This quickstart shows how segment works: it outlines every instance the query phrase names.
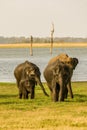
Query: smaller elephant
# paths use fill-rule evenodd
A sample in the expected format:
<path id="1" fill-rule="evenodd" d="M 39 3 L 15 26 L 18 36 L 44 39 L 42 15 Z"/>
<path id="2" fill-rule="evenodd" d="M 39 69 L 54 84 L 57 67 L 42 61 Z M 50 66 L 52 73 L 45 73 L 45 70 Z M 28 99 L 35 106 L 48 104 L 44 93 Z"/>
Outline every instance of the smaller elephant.
<path id="1" fill-rule="evenodd" d="M 54 102 L 59 101 L 64 101 L 66 89 L 68 83 L 70 79 L 71 72 L 71 68 L 69 66 L 58 60 L 56 61 L 52 64 L 48 64 L 45 69 L 43 75 L 44 73 L 44 76 L 47 82 L 47 84 L 51 92 L 51 95 L 52 99 Z"/>
<path id="2" fill-rule="evenodd" d="M 30 98 L 33 99 L 34 99 L 35 95 L 35 80 L 33 78 L 30 78 L 26 79 L 22 79 L 20 82 L 19 89 L 19 93 L 20 97 L 18 98 L 22 99 L 20 98 L 28 99 L 28 95 L 30 94 Z"/>
<path id="3" fill-rule="evenodd" d="M 34 98 L 35 97 L 34 93 L 35 95 L 34 89 L 36 84 L 38 83 L 41 87 L 43 91 L 46 96 L 49 96 L 46 92 L 40 78 L 41 73 L 40 72 L 39 68 L 34 64 L 28 61 L 24 61 L 26 62 L 20 64 L 15 68 L 14 73 L 15 79 L 16 77 L 17 84 L 19 91 L 19 98 L 23 98 L 22 97 L 27 99 L 28 98 L 28 94 L 31 93 L 31 98 Z"/>

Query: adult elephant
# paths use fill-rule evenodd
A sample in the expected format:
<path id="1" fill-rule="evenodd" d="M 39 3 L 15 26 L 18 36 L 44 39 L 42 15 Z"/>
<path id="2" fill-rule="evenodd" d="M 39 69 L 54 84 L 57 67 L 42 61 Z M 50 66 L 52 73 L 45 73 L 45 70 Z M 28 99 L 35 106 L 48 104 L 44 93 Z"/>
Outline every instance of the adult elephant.
<path id="1" fill-rule="evenodd" d="M 48 96 L 48 95 L 45 90 L 40 78 L 40 76 L 41 74 L 39 69 L 35 64 L 28 61 L 24 61 L 26 62 L 20 64 L 16 67 L 14 71 L 14 75 L 16 79 L 18 88 L 19 88 L 19 98 L 22 98 L 23 95 L 24 98 L 28 98 L 28 93 L 31 93 L 31 98 L 34 98 L 34 92 L 35 84 L 37 84 L 38 83 L 41 87 L 45 95 Z"/>
<path id="2" fill-rule="evenodd" d="M 67 54 L 63 53 L 62 53 L 57 56 L 52 58 L 48 63 L 49 65 L 52 64 L 58 60 L 69 66 L 71 69 L 70 68 L 71 72 L 70 79 L 67 85 L 66 93 L 66 97 L 67 99 L 68 91 L 69 91 L 71 99 L 72 97 L 73 99 L 73 94 L 71 84 L 71 80 L 73 73 L 73 69 L 74 71 L 78 63 L 79 62 L 77 58 L 73 58 L 68 56 Z"/>
<path id="3" fill-rule="evenodd" d="M 64 101 L 66 88 L 68 83 L 70 79 L 71 72 L 71 68 L 69 66 L 58 60 L 59 61 L 56 61 L 52 64 L 48 64 L 45 69 L 43 75 L 44 73 L 44 76 L 47 82 L 47 84 L 51 92 L 51 95 L 52 99 L 54 102 L 59 101 Z"/>

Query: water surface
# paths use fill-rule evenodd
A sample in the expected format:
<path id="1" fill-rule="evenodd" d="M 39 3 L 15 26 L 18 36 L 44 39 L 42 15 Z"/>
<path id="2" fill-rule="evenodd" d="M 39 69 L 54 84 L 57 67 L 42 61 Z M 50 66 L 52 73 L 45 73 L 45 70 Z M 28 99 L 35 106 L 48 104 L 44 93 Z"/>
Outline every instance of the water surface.
<path id="1" fill-rule="evenodd" d="M 43 76 L 43 71 L 47 64 L 50 59 L 55 56 L 61 53 L 67 53 L 69 56 L 78 58 L 79 59 L 79 63 L 76 68 L 73 74 L 72 81 L 87 81 L 87 48 L 81 48 L 77 47 L 79 48 L 53 48 L 53 52 L 54 53 L 50 54 L 49 48 L 34 48 L 33 51 L 33 56 L 30 56 L 29 51 L 30 51 L 29 48 L 8 48 L 8 49 L 3 48 L 1 49 L 0 47 L 0 82 L 15 82 L 14 74 L 13 73 L 16 66 L 21 63 L 25 61 L 26 60 L 28 60 L 34 63 L 40 68 L 41 74 L 41 80 L 44 81 L 45 81 L 45 80 Z"/>

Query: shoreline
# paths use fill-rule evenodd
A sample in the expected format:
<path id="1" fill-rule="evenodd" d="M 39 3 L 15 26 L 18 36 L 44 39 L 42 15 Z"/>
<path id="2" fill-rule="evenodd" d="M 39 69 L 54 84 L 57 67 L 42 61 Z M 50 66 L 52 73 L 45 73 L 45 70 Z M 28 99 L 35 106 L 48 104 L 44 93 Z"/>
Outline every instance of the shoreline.
<path id="1" fill-rule="evenodd" d="M 0 44 L 0 48 L 30 48 L 31 46 L 31 44 L 29 43 L 18 43 L 6 44 L 2 43 L 4 44 Z M 87 43 L 53 43 L 53 47 L 55 48 L 56 47 L 60 47 L 58 48 L 63 47 L 87 47 Z M 32 46 L 32 48 L 38 48 L 36 47 L 40 48 L 43 47 L 50 48 L 51 44 L 52 43 L 33 43 Z"/>
<path id="2" fill-rule="evenodd" d="M 3 84 L 1 85 L 6 84 L 16 84 L 16 82 L 0 82 L 0 85 Z M 71 81 L 71 83 L 87 83 L 87 81 Z M 41 82 L 44 84 L 46 84 L 46 82 Z"/>

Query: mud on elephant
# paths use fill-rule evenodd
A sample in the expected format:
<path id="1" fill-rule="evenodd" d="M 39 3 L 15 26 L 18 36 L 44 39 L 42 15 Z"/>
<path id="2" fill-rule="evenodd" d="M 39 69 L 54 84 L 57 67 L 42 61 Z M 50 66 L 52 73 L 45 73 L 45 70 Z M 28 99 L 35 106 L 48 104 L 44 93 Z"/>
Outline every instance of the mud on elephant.
<path id="1" fill-rule="evenodd" d="M 52 58 L 48 63 L 50 65 L 59 60 L 60 61 L 64 63 L 64 64 L 69 66 L 70 70 L 70 79 L 67 85 L 66 92 L 65 96 L 66 94 L 66 98 L 67 98 L 68 92 L 69 91 L 71 99 L 72 97 L 73 99 L 73 94 L 71 84 L 71 79 L 73 74 L 73 70 L 74 71 L 76 67 L 79 62 L 77 58 L 73 58 L 68 56 L 67 54 L 63 53 L 62 53 L 57 56 Z"/>
<path id="2" fill-rule="evenodd" d="M 69 66 L 58 60 L 59 61 L 57 61 L 52 64 L 48 64 L 44 71 L 44 76 L 47 82 L 47 84 L 51 92 L 51 95 L 52 99 L 54 102 L 59 101 L 64 101 L 66 88 L 68 83 L 70 79 L 71 72 L 71 68 Z"/>
<path id="3" fill-rule="evenodd" d="M 24 61 L 26 62 L 20 64 L 16 67 L 14 71 L 14 75 L 16 79 L 17 84 L 19 91 L 19 98 L 23 98 L 27 99 L 28 98 L 28 94 L 30 94 L 30 98 L 33 99 L 35 96 L 35 85 L 38 84 L 40 85 L 45 95 L 48 96 L 48 95 L 45 90 L 40 78 L 41 74 L 39 68 L 34 64 L 28 61 Z"/>

